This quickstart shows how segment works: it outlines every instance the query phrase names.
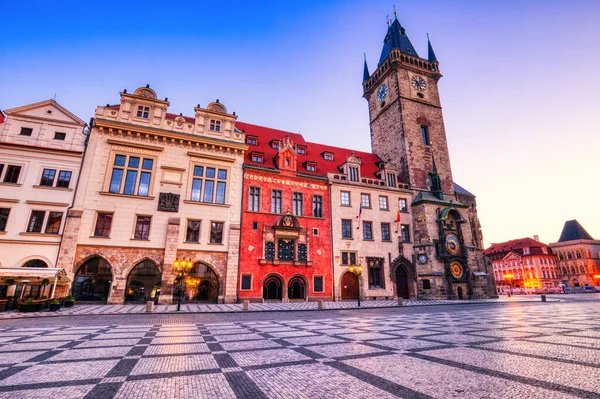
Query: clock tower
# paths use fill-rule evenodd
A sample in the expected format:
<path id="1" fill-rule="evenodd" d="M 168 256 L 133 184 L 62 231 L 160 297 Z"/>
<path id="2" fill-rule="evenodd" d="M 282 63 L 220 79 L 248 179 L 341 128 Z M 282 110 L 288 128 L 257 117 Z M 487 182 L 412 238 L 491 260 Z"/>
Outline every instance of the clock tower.
<path id="1" fill-rule="evenodd" d="M 401 252 L 412 253 L 412 264 L 419 295 L 428 298 L 466 299 L 496 296 L 493 279 L 484 258 L 479 222 L 476 212 L 475 197 L 453 182 L 447 142 L 438 87 L 441 75 L 437 58 L 429 41 L 427 58 L 420 57 L 394 13 L 394 20 L 389 23 L 378 65 L 374 72 L 370 74 L 365 60 L 363 82 L 364 99 L 368 100 L 372 149 L 383 161 L 397 169 L 399 184 L 409 187 L 413 194 L 410 210 L 412 214 L 412 237 L 409 241 L 398 244 L 407 247 Z"/>

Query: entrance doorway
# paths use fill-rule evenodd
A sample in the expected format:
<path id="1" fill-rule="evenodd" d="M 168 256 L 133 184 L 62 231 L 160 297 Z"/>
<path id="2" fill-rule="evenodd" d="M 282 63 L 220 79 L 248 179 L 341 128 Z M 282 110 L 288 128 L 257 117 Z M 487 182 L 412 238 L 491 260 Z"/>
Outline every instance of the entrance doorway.
<path id="1" fill-rule="evenodd" d="M 457 296 L 459 300 L 462 300 L 463 298 L 463 291 L 462 287 L 458 286 L 460 287 L 457 287 Z"/>
<path id="2" fill-rule="evenodd" d="M 348 299 L 358 299 L 358 277 L 351 273 L 348 272 L 343 275 L 341 283 L 342 285 L 341 295 L 343 300 Z"/>
<path id="3" fill-rule="evenodd" d="M 129 302 L 143 302 L 152 301 L 157 302 L 160 291 L 160 287 L 162 278 L 162 274 L 156 265 L 151 260 L 146 260 L 137 264 L 130 272 L 127 280 L 125 300 Z"/>
<path id="4" fill-rule="evenodd" d="M 282 300 L 282 291 L 283 281 L 279 276 L 273 275 L 267 277 L 264 282 L 263 287 L 263 299 L 268 300 Z"/>
<path id="5" fill-rule="evenodd" d="M 304 279 L 300 276 L 296 276 L 291 279 L 288 284 L 288 298 L 291 300 L 296 300 L 305 299 L 306 284 Z"/>
<path id="6" fill-rule="evenodd" d="M 113 278 L 110 266 L 105 260 L 99 257 L 95 257 L 90 259 L 82 265 L 76 273 L 72 288 L 72 293 L 75 300 L 82 301 L 93 301 L 106 302 L 109 295 L 110 284 Z"/>
<path id="7" fill-rule="evenodd" d="M 396 268 L 395 278 L 396 277 L 397 296 L 405 299 L 409 299 L 409 293 L 408 276 L 406 270 L 400 264 Z"/>

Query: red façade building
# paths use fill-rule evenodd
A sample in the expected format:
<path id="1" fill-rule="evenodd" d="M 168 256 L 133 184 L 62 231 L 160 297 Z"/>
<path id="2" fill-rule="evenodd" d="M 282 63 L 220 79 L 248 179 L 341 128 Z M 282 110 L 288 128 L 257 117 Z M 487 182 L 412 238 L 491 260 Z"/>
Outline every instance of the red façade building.
<path id="1" fill-rule="evenodd" d="M 239 300 L 261 301 L 316 300 L 332 300 L 333 296 L 330 208 L 329 189 L 326 170 L 319 167 L 321 155 L 301 135 L 239 122 L 235 127 L 244 132 L 249 148 L 245 156 L 242 210 L 242 223 L 238 291 Z"/>

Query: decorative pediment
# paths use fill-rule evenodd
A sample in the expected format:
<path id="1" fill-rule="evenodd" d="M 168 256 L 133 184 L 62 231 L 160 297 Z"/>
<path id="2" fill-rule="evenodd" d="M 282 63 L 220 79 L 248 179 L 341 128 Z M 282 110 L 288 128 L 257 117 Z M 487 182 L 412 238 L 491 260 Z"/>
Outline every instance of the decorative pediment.
<path id="1" fill-rule="evenodd" d="M 504 261 L 519 260 L 522 258 L 521 255 L 515 252 L 511 251 L 512 252 L 507 253 L 503 259 Z"/>
<path id="2" fill-rule="evenodd" d="M 274 228 L 277 229 L 301 230 L 301 226 L 298 220 L 295 216 L 289 214 L 285 214 L 287 215 L 280 216 L 276 221 Z"/>
<path id="3" fill-rule="evenodd" d="M 359 166 L 361 165 L 362 159 L 354 155 L 354 152 L 353 152 L 346 158 L 346 162 L 347 164 L 351 164 Z"/>
<path id="4" fill-rule="evenodd" d="M 146 87 L 142 87 L 137 89 L 134 91 L 134 95 L 147 98 L 150 99 L 156 100 L 157 99 L 157 95 L 155 91 L 150 88 L 148 84 Z"/>
<path id="5" fill-rule="evenodd" d="M 215 112 L 222 113 L 226 114 L 227 112 L 226 107 L 222 104 L 220 103 L 218 99 L 214 102 L 210 103 L 207 107 L 207 110 Z"/>
<path id="6" fill-rule="evenodd" d="M 19 117 L 49 120 L 53 120 L 61 122 L 83 126 L 86 126 L 85 122 L 70 112 L 55 101 L 53 99 L 5 110 L 4 113 L 10 117 Z"/>

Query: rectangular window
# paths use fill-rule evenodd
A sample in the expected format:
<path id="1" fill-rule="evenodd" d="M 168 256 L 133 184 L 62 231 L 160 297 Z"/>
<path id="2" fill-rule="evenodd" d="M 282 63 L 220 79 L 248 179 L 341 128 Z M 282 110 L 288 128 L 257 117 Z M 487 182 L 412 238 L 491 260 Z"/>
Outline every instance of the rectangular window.
<path id="1" fill-rule="evenodd" d="M 55 140 L 59 140 L 64 141 L 66 137 L 66 133 L 60 132 L 55 132 L 54 138 Z"/>
<path id="2" fill-rule="evenodd" d="M 381 210 L 389 210 L 388 201 L 388 197 L 386 196 L 379 196 L 379 206 Z"/>
<path id="3" fill-rule="evenodd" d="M 325 160 L 329 161 L 333 161 L 333 154 L 329 153 L 326 153 L 323 155 Z"/>
<path id="4" fill-rule="evenodd" d="M 302 147 L 297 147 L 297 153 L 303 155 L 307 154 L 306 153 L 306 148 Z"/>
<path id="5" fill-rule="evenodd" d="M 27 136 L 31 136 L 32 134 L 33 129 L 31 128 L 22 127 L 20 131 L 20 135 Z"/>
<path id="6" fill-rule="evenodd" d="M 271 212 L 274 213 L 278 213 L 278 214 L 282 213 L 282 191 L 280 190 L 272 190 L 271 207 Z"/>
<path id="7" fill-rule="evenodd" d="M 56 187 L 63 188 L 69 188 L 72 172 L 70 171 L 60 171 L 56 185 Z"/>
<path id="8" fill-rule="evenodd" d="M 192 184 L 191 197 L 191 201 L 199 202 L 202 190 L 203 174 L 204 169 L 203 166 L 194 166 L 193 173 L 194 179 L 193 177 Z"/>
<path id="9" fill-rule="evenodd" d="M 431 281 L 429 279 L 425 279 L 423 280 L 422 281 L 423 285 L 423 289 L 431 289 Z"/>
<path id="10" fill-rule="evenodd" d="M 349 167 L 349 177 L 350 181 L 358 182 L 359 180 L 359 169 L 356 167 Z"/>
<path id="11" fill-rule="evenodd" d="M 138 106 L 137 117 L 140 118 L 148 119 L 149 117 L 150 107 Z"/>
<path id="12" fill-rule="evenodd" d="M 342 252 L 342 265 L 356 265 L 356 253 L 352 252 Z"/>
<path id="13" fill-rule="evenodd" d="M 387 183 L 389 187 L 397 187 L 396 179 L 396 175 L 393 173 L 388 172 L 387 175 Z"/>
<path id="14" fill-rule="evenodd" d="M 259 212 L 260 210 L 260 188 L 256 187 L 250 187 L 249 191 L 248 208 L 250 211 Z"/>
<path id="15" fill-rule="evenodd" d="M 272 141 L 271 143 L 271 147 L 278 150 L 280 147 L 279 142 L 277 141 Z"/>
<path id="16" fill-rule="evenodd" d="M 54 183 L 55 173 L 56 175 L 56 170 L 50 169 L 44 169 L 43 172 L 40 183 L 40 186 L 47 186 L 52 187 Z"/>
<path id="17" fill-rule="evenodd" d="M 94 231 L 94 237 L 109 237 L 112 223 L 113 215 L 112 213 L 98 213 L 96 221 L 96 225 Z"/>
<path id="18" fill-rule="evenodd" d="M 319 229 L 317 228 L 313 228 L 313 236 L 319 236 Z"/>
<path id="19" fill-rule="evenodd" d="M 219 121 L 214 120 L 210 120 L 210 130 L 213 131 L 220 132 L 221 122 Z"/>
<path id="20" fill-rule="evenodd" d="M 368 278 L 369 288 L 383 288 L 382 281 L 382 262 L 377 259 L 369 259 L 368 264 Z"/>
<path id="21" fill-rule="evenodd" d="M 313 279 L 314 283 L 313 284 L 314 288 L 314 292 L 324 292 L 323 276 L 314 276 Z"/>
<path id="22" fill-rule="evenodd" d="M 303 194 L 301 193 L 293 193 L 293 215 L 298 216 L 303 216 Z"/>
<path id="23" fill-rule="evenodd" d="M 406 243 L 410 242 L 410 236 L 409 225 L 401 225 L 401 240 Z"/>
<path id="24" fill-rule="evenodd" d="M 348 239 L 352 238 L 352 220 L 345 220 L 345 219 L 341 221 L 342 223 L 342 238 L 346 238 Z"/>
<path id="25" fill-rule="evenodd" d="M 227 178 L 228 172 L 224 169 L 218 169 L 210 167 L 194 166 L 191 194 L 190 198 L 193 201 L 200 201 L 210 203 L 225 204 Z"/>
<path id="26" fill-rule="evenodd" d="M 200 239 L 200 226 L 201 222 L 197 220 L 188 220 L 187 226 L 186 237 L 186 242 L 195 243 L 199 243 Z"/>
<path id="27" fill-rule="evenodd" d="M 291 261 L 295 260 L 295 240 L 291 239 L 284 238 L 278 240 L 278 259 L 280 260 Z"/>
<path id="28" fill-rule="evenodd" d="M 371 205 L 370 194 L 361 194 L 361 203 L 363 208 L 371 208 Z"/>
<path id="29" fill-rule="evenodd" d="M 372 230 L 372 222 L 368 221 L 363 221 L 363 239 L 366 240 L 371 240 L 373 239 Z"/>
<path id="30" fill-rule="evenodd" d="M 48 220 L 47 221 L 45 231 L 46 234 L 58 234 L 60 229 L 62 218 L 63 213 L 61 212 L 49 212 Z"/>
<path id="31" fill-rule="evenodd" d="M 381 223 L 381 227 L 382 241 L 391 241 L 390 230 L 390 224 L 388 223 Z"/>
<path id="32" fill-rule="evenodd" d="M 311 172 L 315 172 L 316 170 L 316 166 L 313 164 L 307 164 L 307 171 Z"/>
<path id="33" fill-rule="evenodd" d="M 0 164 L 0 178 L 2 175 L 2 173 L 4 169 L 4 164 Z"/>
<path id="34" fill-rule="evenodd" d="M 251 275 L 246 274 L 241 276 L 241 290 L 251 290 L 251 287 L 252 275 Z"/>
<path id="35" fill-rule="evenodd" d="M 10 211 L 10 208 L 0 208 L 0 231 L 6 231 L 6 228 L 9 215 Z"/>
<path id="36" fill-rule="evenodd" d="M 27 232 L 32 233 L 41 233 L 42 229 L 42 227 L 46 212 L 44 211 L 32 211 L 28 225 L 27 230 Z"/>
<path id="37" fill-rule="evenodd" d="M 256 154 L 252 154 L 252 162 L 261 163 L 263 163 L 263 156 L 261 155 Z"/>
<path id="38" fill-rule="evenodd" d="M 250 145 L 257 145 L 257 138 L 253 137 L 247 137 L 246 139 L 246 143 Z"/>
<path id="39" fill-rule="evenodd" d="M 7 183 L 12 183 L 17 184 L 18 182 L 19 177 L 21 169 L 21 166 L 12 165 L 8 165 L 7 168 L 6 173 L 4 177 L 4 182 Z"/>
<path id="40" fill-rule="evenodd" d="M 426 145 L 430 145 L 430 139 L 428 126 L 422 125 L 421 127 L 422 143 Z"/>
<path id="41" fill-rule="evenodd" d="M 399 198 L 398 203 L 399 208 L 401 212 L 408 212 L 407 207 L 407 200 L 403 198 Z"/>
<path id="42" fill-rule="evenodd" d="M 323 196 L 313 195 L 313 217 L 317 217 L 319 218 L 323 217 Z"/>
<path id="43" fill-rule="evenodd" d="M 341 206 L 350 206 L 350 192 L 345 191 L 341 191 L 340 195 L 341 203 L 340 201 Z"/>
<path id="44" fill-rule="evenodd" d="M 151 216 L 137 216 L 136 226 L 134 236 L 135 239 L 144 240 L 149 240 L 149 235 L 151 220 Z"/>
<path id="45" fill-rule="evenodd" d="M 114 161 L 109 190 L 112 193 L 120 193 L 129 195 L 148 196 L 152 171 L 154 162 L 152 159 L 144 158 L 133 156 L 117 154 Z M 125 181 L 123 185 L 123 177 L 125 174 Z"/>
<path id="46" fill-rule="evenodd" d="M 223 234 L 223 223 L 221 222 L 211 222 L 210 243 L 213 244 L 222 244 Z"/>
<path id="47" fill-rule="evenodd" d="M 252 223 L 252 229 L 254 230 L 258 230 L 258 223 L 259 222 L 255 221 L 253 222 Z"/>

